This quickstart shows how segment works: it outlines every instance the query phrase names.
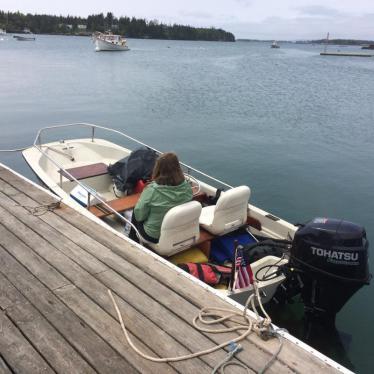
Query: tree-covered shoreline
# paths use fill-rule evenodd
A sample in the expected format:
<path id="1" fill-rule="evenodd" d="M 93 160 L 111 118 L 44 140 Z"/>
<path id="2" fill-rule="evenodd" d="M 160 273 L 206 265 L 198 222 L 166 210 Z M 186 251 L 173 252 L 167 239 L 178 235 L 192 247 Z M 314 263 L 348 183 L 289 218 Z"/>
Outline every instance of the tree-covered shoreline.
<path id="1" fill-rule="evenodd" d="M 29 14 L 25 14 L 18 12 L 10 12 L 0 11 L 0 28 L 6 29 L 10 33 L 20 33 L 29 31 L 36 34 L 84 35 L 89 35 L 96 31 L 104 32 L 110 30 L 115 33 L 128 37 L 139 38 L 179 40 L 229 41 L 234 43 L 235 39 L 233 34 L 222 29 L 210 28 L 201 28 L 177 24 L 169 25 L 161 23 L 156 20 L 149 21 L 145 19 L 140 19 L 123 16 L 117 18 L 112 13 L 91 15 L 86 18 L 82 17 Z"/>

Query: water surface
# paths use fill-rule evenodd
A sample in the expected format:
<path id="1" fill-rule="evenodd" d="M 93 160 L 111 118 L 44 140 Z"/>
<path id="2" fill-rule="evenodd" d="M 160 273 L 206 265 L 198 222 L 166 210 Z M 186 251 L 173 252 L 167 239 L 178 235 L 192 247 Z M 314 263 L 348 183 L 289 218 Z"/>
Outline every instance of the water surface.
<path id="1" fill-rule="evenodd" d="M 90 39 L 82 37 L 38 36 L 36 42 L 18 42 L 8 36 L 0 40 L 0 148 L 22 147 L 31 144 L 38 129 L 43 126 L 76 122 L 90 122 L 122 130 L 161 150 L 175 150 L 185 162 L 234 185 L 247 184 L 252 188 L 252 203 L 291 222 L 304 222 L 316 216 L 343 218 L 365 225 L 370 239 L 374 237 L 374 174 L 374 58 L 320 57 L 320 46 L 283 44 L 280 49 L 271 49 L 267 43 L 229 43 L 140 40 L 129 40 L 130 51 L 119 53 L 95 53 Z M 326 353 L 345 364 L 350 361 L 357 372 L 370 373 L 374 370 L 372 360 L 372 318 L 374 314 L 373 285 L 360 290 L 342 310 L 336 321 L 344 349 Z M 36 179 L 19 154 L 0 154 L 0 160 L 30 178 Z"/>

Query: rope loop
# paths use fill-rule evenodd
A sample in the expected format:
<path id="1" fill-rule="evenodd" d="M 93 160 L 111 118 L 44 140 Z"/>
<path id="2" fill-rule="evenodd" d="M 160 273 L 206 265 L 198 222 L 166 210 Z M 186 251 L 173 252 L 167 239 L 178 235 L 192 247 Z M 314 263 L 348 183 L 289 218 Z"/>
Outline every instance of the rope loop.
<path id="1" fill-rule="evenodd" d="M 246 365 L 238 361 L 230 361 L 236 353 L 242 350 L 241 345 L 236 343 L 245 339 L 253 331 L 265 341 L 273 337 L 279 338 L 280 344 L 278 349 L 260 372 L 263 373 L 267 370 L 277 357 L 283 345 L 280 334 L 272 327 L 270 318 L 265 311 L 262 305 L 257 283 L 254 281 L 254 293 L 250 295 L 246 303 L 243 313 L 229 309 L 213 307 L 205 307 L 200 310 L 197 316 L 195 316 L 192 322 L 194 327 L 199 331 L 209 333 L 225 333 L 235 331 L 244 330 L 241 335 L 229 341 L 224 342 L 208 349 L 182 356 L 161 358 L 150 356 L 142 352 L 132 341 L 124 324 L 122 316 L 115 299 L 110 289 L 108 289 L 108 293 L 116 311 L 123 333 L 129 345 L 137 354 L 146 359 L 155 362 L 176 362 L 202 356 L 216 351 L 223 348 L 228 347 L 228 356 L 213 368 L 212 374 L 218 373 L 224 373 L 224 368 L 230 365 L 237 365 L 243 367 L 249 374 L 250 370 Z M 232 327 L 216 328 L 208 328 L 203 326 L 211 326 L 215 324 L 221 324 L 227 321 L 236 324 Z M 250 303 L 252 308 L 256 315 L 257 319 L 254 323 L 247 314 L 247 309 Z M 266 318 L 260 318 L 255 305 L 256 300 Z"/>

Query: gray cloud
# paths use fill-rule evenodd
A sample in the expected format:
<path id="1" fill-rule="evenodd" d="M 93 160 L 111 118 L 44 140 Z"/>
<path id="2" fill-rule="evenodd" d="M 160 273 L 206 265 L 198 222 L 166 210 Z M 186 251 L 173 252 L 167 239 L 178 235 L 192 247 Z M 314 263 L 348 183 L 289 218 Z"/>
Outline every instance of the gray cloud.
<path id="1" fill-rule="evenodd" d="M 205 12 L 199 11 L 182 11 L 178 14 L 183 18 L 188 18 L 200 20 L 210 20 L 214 17 L 212 13 Z"/>
<path id="2" fill-rule="evenodd" d="M 323 16 L 317 16 L 313 17 L 307 16 L 303 16 L 291 18 L 273 17 L 267 18 L 260 22 L 236 23 L 229 23 L 224 26 L 235 34 L 236 38 L 289 40 L 318 39 L 325 38 L 327 32 L 330 32 L 330 38 L 348 38 L 374 40 L 374 14 L 367 14 L 363 16 L 353 16 L 341 15 L 337 17 L 327 18 Z"/>
<path id="3" fill-rule="evenodd" d="M 241 6 L 245 7 L 249 7 L 255 2 L 252 0 L 235 0 L 233 1 L 237 3 Z"/>
<path id="4" fill-rule="evenodd" d="M 309 16 L 326 17 L 334 17 L 342 15 L 344 15 L 345 14 L 336 9 L 319 5 L 310 5 L 308 6 L 300 7 L 296 8 L 297 11 L 303 15 Z"/>

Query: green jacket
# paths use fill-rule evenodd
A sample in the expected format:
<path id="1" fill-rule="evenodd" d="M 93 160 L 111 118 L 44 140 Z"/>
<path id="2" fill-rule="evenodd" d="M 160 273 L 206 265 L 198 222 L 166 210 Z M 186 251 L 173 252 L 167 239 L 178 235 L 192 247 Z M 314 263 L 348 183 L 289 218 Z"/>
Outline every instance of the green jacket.
<path id="1" fill-rule="evenodd" d="M 187 181 L 183 181 L 180 185 L 176 186 L 163 185 L 159 185 L 155 182 L 153 182 L 146 187 L 143 191 L 138 202 L 135 207 L 134 210 L 135 217 L 138 222 L 143 222 L 145 232 L 153 238 L 158 239 L 160 236 L 160 232 L 162 221 L 167 211 L 176 206 L 192 200 L 192 190 L 190 185 Z"/>

